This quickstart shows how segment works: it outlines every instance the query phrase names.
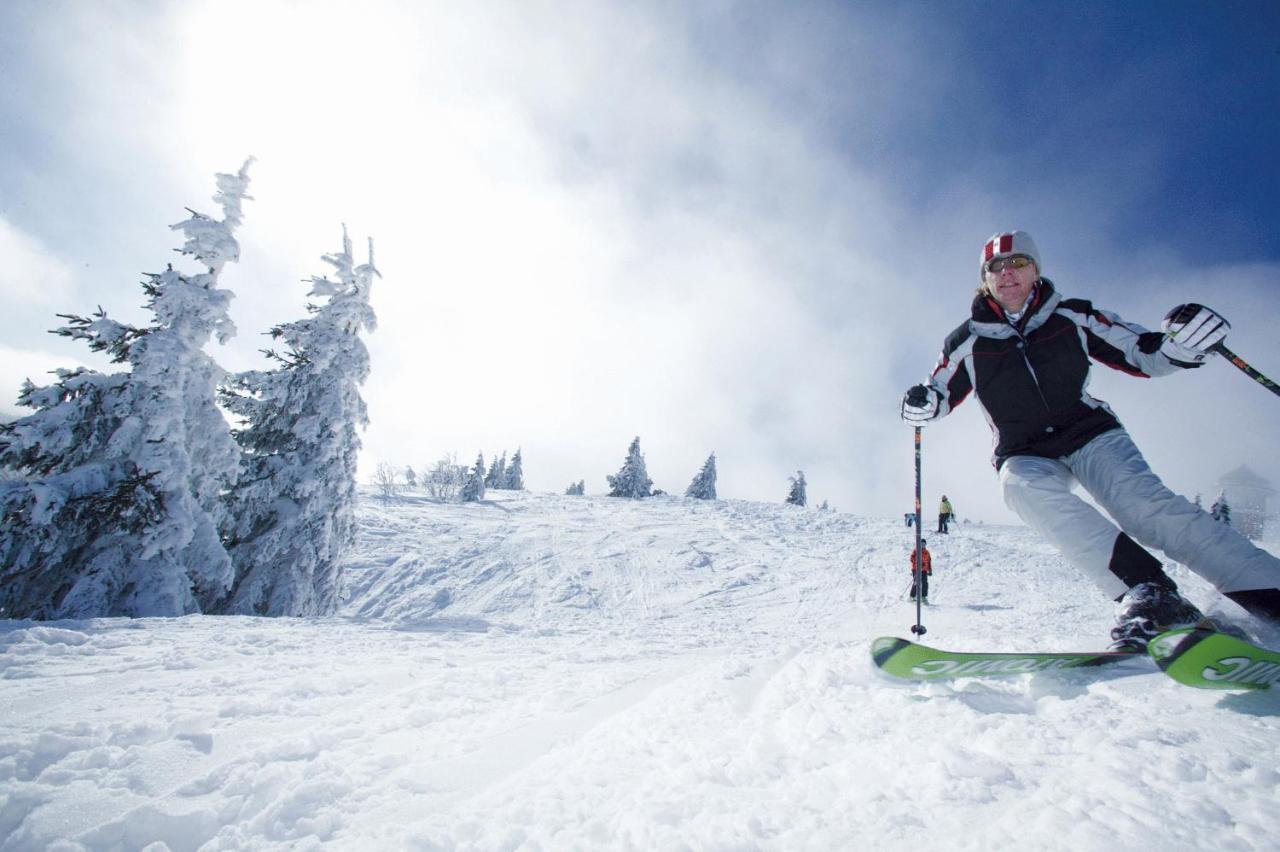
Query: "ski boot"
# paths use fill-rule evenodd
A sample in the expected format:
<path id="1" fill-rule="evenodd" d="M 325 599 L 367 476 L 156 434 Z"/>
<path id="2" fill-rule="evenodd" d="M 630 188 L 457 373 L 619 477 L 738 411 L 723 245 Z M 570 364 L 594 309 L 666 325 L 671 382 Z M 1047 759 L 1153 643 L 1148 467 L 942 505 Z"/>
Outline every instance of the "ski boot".
<path id="1" fill-rule="evenodd" d="M 1145 582 L 1132 587 L 1119 601 L 1116 614 L 1116 626 L 1112 629 L 1110 651 L 1144 652 L 1149 641 L 1161 632 L 1178 627 L 1194 625 L 1204 620 L 1203 613 L 1180 594 L 1174 586 L 1155 582 Z"/>

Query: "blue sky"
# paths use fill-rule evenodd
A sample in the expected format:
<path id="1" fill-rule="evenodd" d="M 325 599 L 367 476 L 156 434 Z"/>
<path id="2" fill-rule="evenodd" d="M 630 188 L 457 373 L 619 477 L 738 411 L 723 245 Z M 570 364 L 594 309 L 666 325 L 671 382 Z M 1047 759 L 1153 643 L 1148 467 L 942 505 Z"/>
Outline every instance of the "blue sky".
<path id="1" fill-rule="evenodd" d="M 942 186 L 967 180 L 989 186 L 1011 182 L 1031 190 L 1056 187 L 1066 174 L 1094 189 L 1122 184 L 1106 214 L 1118 225 L 1113 246 L 1123 249 L 1128 241 L 1185 243 L 1189 260 L 1204 237 L 1207 213 L 1212 213 L 1218 249 L 1259 261 L 1280 258 L 1280 237 L 1269 214 L 1280 191 L 1280 168 L 1273 167 L 1280 142 L 1280 4 L 1216 2 L 1164 2 L 800 4 L 801 11 L 779 28 L 772 4 L 746 4 L 742 16 L 714 15 L 696 24 L 697 43 L 749 85 L 758 86 L 798 120 L 815 125 L 856 164 L 872 159 L 898 175 L 914 201 L 927 205 Z M 810 53 L 803 77 L 776 74 L 775 63 L 760 64 L 759 55 L 798 49 Z M 845 86 L 885 86 L 888 94 L 867 114 L 847 111 Z M 849 47 L 869 19 L 884 50 L 872 61 Z"/>
<path id="2" fill-rule="evenodd" d="M 9 404 L 23 377 L 94 360 L 79 345 L 49 335 L 57 314 L 105 307 L 112 316 L 142 322 L 139 274 L 169 261 L 184 206 L 209 211 L 213 175 L 256 155 L 240 263 L 224 272 L 240 336 L 212 352 L 228 370 L 259 366 L 260 331 L 301 313 L 304 277 L 325 271 L 318 257 L 338 247 L 341 224 L 378 242 L 379 285 L 364 469 L 383 459 L 422 467 L 449 451 L 465 461 L 522 445 L 531 487 L 555 491 L 581 478 L 598 493 L 638 433 L 657 486 L 680 493 L 712 450 L 719 455 L 723 496 L 781 500 L 796 468 L 807 471 L 811 495 L 849 511 L 893 514 L 911 502 L 910 434 L 896 418 L 897 397 L 930 369 L 944 335 L 966 316 L 981 244 L 994 230 L 1020 226 L 1034 234 L 1058 288 L 1153 328 L 1181 300 L 1218 306 L 1236 325 L 1229 344 L 1265 372 L 1280 373 L 1280 343 L 1271 332 L 1280 255 L 1275 206 L 1280 145 L 1280 8 L 1273 3 L 385 3 L 230 3 L 3 3 L 0 13 L 0 324 L 0 378 Z M 1212 491 L 1217 476 L 1244 462 L 1279 484 L 1275 399 L 1220 362 L 1195 373 L 1147 383 L 1099 373 L 1093 390 L 1113 405 L 1165 480 L 1187 493 Z M 987 458 L 990 432 L 971 403 L 927 433 L 926 500 L 946 491 L 962 516 L 1007 520 Z"/>

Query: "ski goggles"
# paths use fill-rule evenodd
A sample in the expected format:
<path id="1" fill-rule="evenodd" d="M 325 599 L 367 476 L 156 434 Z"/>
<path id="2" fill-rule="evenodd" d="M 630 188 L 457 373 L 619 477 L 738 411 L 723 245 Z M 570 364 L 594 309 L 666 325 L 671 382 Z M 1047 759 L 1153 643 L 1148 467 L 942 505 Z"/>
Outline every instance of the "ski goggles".
<path id="1" fill-rule="evenodd" d="M 1033 261 L 1030 257 L 1023 255 L 1013 255 L 994 259 L 988 262 L 986 266 L 986 272 L 993 274 L 997 274 L 1007 267 L 1011 267 L 1015 269 L 1021 269 L 1031 265 Z"/>

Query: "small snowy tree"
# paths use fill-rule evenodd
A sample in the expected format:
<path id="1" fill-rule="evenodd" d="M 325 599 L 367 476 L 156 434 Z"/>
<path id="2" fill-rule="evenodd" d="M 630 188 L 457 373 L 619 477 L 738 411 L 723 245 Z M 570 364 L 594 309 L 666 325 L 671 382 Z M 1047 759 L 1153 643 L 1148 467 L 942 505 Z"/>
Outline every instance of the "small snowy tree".
<path id="1" fill-rule="evenodd" d="M 717 476 L 715 455 L 713 452 L 706 461 L 700 472 L 694 478 L 686 491 L 685 496 L 690 498 L 708 500 L 717 500 L 716 483 Z"/>
<path id="2" fill-rule="evenodd" d="M 25 382 L 18 402 L 36 413 L 0 427 L 0 464 L 19 476 L 0 483 L 0 606 L 8 616 L 45 619 L 105 616 L 173 616 L 198 611 L 224 594 L 232 579 L 231 561 L 216 532 L 222 511 L 220 497 L 235 477 L 238 451 L 216 401 L 216 387 L 224 372 L 203 350 L 212 335 L 224 343 L 236 333 L 228 312 L 232 292 L 218 288 L 222 268 L 240 256 L 234 233 L 243 220 L 242 202 L 248 199 L 248 162 L 235 174 L 218 174 L 214 201 L 223 209 L 221 220 L 197 213 L 171 227 L 185 236 L 181 253 L 198 261 L 205 271 L 189 275 L 172 268 L 146 275 L 143 287 L 153 321 L 140 328 L 110 320 L 101 307 L 93 316 L 61 315 L 69 323 L 54 332 L 110 354 L 113 363 L 129 363 L 130 371 L 107 375 L 87 369 L 57 370 L 57 381 L 43 388 Z"/>
<path id="3" fill-rule="evenodd" d="M 566 489 L 565 494 L 571 496 L 581 496 L 585 494 L 585 480 L 580 480 L 579 482 L 570 484 Z"/>
<path id="4" fill-rule="evenodd" d="M 416 488 L 417 484 L 417 475 L 412 466 L 406 466 L 403 475 L 405 481 L 408 487 L 412 488 Z"/>
<path id="5" fill-rule="evenodd" d="M 361 430 L 368 424 L 367 408 L 359 392 L 369 373 L 369 353 L 359 334 L 376 328 L 376 317 L 369 302 L 373 278 L 379 274 L 374 264 L 372 239 L 368 245 L 368 262 L 357 267 L 344 225 L 341 253 L 322 256 L 333 269 L 334 279 L 312 276 L 308 295 L 323 301 L 307 305 L 308 317 L 271 328 L 270 335 L 288 346 L 283 354 L 269 349 L 265 354 L 278 365 L 270 370 L 239 373 L 223 388 L 222 402 L 242 422 L 235 435 L 242 451 L 239 477 L 227 496 L 228 516 L 222 532 L 235 566 L 235 582 L 217 610 L 244 614 L 306 616 L 335 612 L 341 597 L 343 557 L 355 541 L 356 469 Z M 394 490 L 396 469 L 388 464 L 377 475 Z"/>
<path id="6" fill-rule="evenodd" d="M 485 465 L 482 453 L 477 456 L 475 464 L 472 469 L 467 475 L 459 496 L 460 502 L 477 502 L 483 500 L 485 496 Z"/>
<path id="7" fill-rule="evenodd" d="M 788 477 L 791 484 L 790 491 L 785 501 L 788 504 L 803 507 L 807 505 L 806 483 L 803 471 L 798 471 L 796 477 Z"/>
<path id="8" fill-rule="evenodd" d="M 456 455 L 452 454 L 446 454 L 434 464 L 426 474 L 424 482 L 424 486 L 431 497 L 444 502 L 452 502 L 457 496 L 465 481 L 466 475 L 465 468 L 457 464 Z"/>
<path id="9" fill-rule="evenodd" d="M 524 485 L 522 461 L 522 451 L 518 448 L 505 472 L 505 483 L 503 487 L 508 490 L 520 491 L 524 490 Z"/>
<path id="10" fill-rule="evenodd" d="M 400 491 L 399 482 L 396 473 L 395 466 L 387 462 L 380 462 L 375 469 L 373 477 L 373 484 L 377 491 L 380 498 L 385 502 L 389 501 L 397 497 Z"/>
<path id="11" fill-rule="evenodd" d="M 652 481 L 648 476 L 644 458 L 640 451 L 639 437 L 636 437 L 630 445 L 626 460 L 617 475 L 606 477 L 611 490 L 608 496 L 638 499 L 650 496 L 652 489 Z"/>
<path id="12" fill-rule="evenodd" d="M 495 457 L 492 463 L 485 479 L 485 484 L 488 488 L 501 489 L 505 487 L 506 481 L 506 452 L 504 451 L 499 459 Z"/>
<path id="13" fill-rule="evenodd" d="M 1224 493 L 1220 495 L 1212 505 L 1210 512 L 1212 518 L 1229 526 L 1232 524 L 1231 518 L 1231 510 Z"/>

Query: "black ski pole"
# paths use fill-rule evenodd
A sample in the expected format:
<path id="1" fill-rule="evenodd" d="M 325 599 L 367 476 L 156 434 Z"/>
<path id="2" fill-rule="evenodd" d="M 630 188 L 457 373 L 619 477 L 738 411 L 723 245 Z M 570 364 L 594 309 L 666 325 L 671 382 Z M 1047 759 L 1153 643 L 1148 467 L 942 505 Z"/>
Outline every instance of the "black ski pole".
<path id="1" fill-rule="evenodd" d="M 1280 396 L 1280 387 L 1241 358 L 1220 342 L 1209 347 L 1210 351 L 1216 352 L 1224 357 L 1231 363 L 1260 384 Z"/>
<path id="2" fill-rule="evenodd" d="M 922 635 L 927 632 L 922 622 L 922 576 L 923 566 L 921 520 L 922 501 L 921 472 L 921 427 L 917 425 L 914 430 L 915 466 L 915 522 L 916 538 L 914 566 L 913 570 L 915 583 L 914 587 L 916 602 L 916 622 L 911 628 L 911 632 L 916 635 Z"/>

